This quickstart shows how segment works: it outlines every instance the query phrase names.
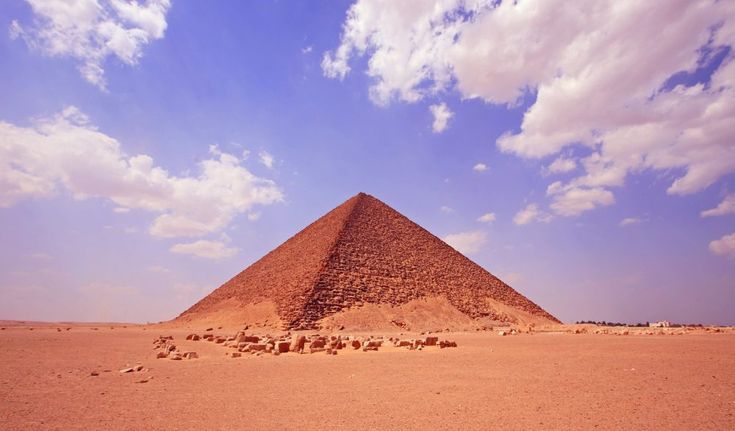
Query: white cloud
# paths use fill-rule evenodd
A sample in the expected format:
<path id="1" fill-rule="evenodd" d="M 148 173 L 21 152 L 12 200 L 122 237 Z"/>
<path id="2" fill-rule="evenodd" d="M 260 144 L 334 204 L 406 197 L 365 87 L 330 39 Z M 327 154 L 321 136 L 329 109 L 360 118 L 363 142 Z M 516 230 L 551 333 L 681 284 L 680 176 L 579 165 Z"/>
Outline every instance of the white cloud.
<path id="1" fill-rule="evenodd" d="M 198 240 L 190 243 L 182 243 L 174 244 L 170 249 L 171 252 L 179 254 L 188 254 L 203 258 L 212 259 L 221 259 L 230 257 L 236 254 L 240 249 L 233 247 L 228 247 L 226 243 L 221 241 L 203 240 Z"/>
<path id="2" fill-rule="evenodd" d="M 496 214 L 491 212 L 489 213 L 484 214 L 477 219 L 478 222 L 489 223 L 495 222 L 496 218 Z"/>
<path id="3" fill-rule="evenodd" d="M 640 224 L 642 221 L 640 218 L 636 217 L 627 217 L 629 218 L 625 218 L 619 222 L 619 226 L 623 227 Z"/>
<path id="4" fill-rule="evenodd" d="M 566 184 L 558 181 L 547 187 L 547 196 L 553 196 L 554 199 L 550 206 L 555 213 L 562 216 L 575 216 L 599 206 L 611 205 L 614 201 L 614 197 L 611 191 L 598 187 L 582 187 L 571 184 Z"/>
<path id="5" fill-rule="evenodd" d="M 483 172 L 487 170 L 488 168 L 486 164 L 482 163 L 477 163 L 477 164 L 473 166 L 473 170 L 477 172 Z"/>
<path id="6" fill-rule="evenodd" d="M 554 174 L 567 173 L 572 171 L 577 168 L 577 163 L 574 159 L 562 157 L 558 157 L 545 169 L 545 173 L 550 174 Z"/>
<path id="7" fill-rule="evenodd" d="M 549 222 L 552 217 L 548 214 L 538 209 L 538 204 L 532 203 L 526 206 L 525 208 L 520 211 L 514 216 L 513 221 L 516 225 L 524 225 L 536 221 L 545 222 Z"/>
<path id="8" fill-rule="evenodd" d="M 10 34 L 13 38 L 22 37 L 28 46 L 50 56 L 73 57 L 79 62 L 78 69 L 85 79 L 102 90 L 106 88 L 103 65 L 107 57 L 114 56 L 124 63 L 135 66 L 142 55 L 143 48 L 153 40 L 163 38 L 167 26 L 166 15 L 170 7 L 170 0 L 149 0 L 145 2 L 118 0 L 79 0 L 70 2 L 63 0 L 27 0 L 34 14 L 33 24 L 23 26 L 14 20 L 11 25 Z"/>
<path id="9" fill-rule="evenodd" d="M 130 208 L 124 207 L 115 207 L 113 210 L 113 212 L 120 214 L 130 213 Z"/>
<path id="10" fill-rule="evenodd" d="M 302 54 L 308 54 L 312 52 L 313 48 L 314 47 L 310 45 L 301 49 Z"/>
<path id="11" fill-rule="evenodd" d="M 259 152 L 259 162 L 269 169 L 272 169 L 274 164 L 274 158 L 271 154 L 264 150 Z"/>
<path id="12" fill-rule="evenodd" d="M 440 209 L 441 212 L 447 214 L 451 214 L 456 212 L 454 209 L 448 206 L 441 206 Z"/>
<path id="13" fill-rule="evenodd" d="M 472 231 L 448 235 L 441 239 L 456 250 L 465 255 L 474 253 L 480 250 L 483 245 L 487 243 L 487 234 L 482 231 Z"/>
<path id="14" fill-rule="evenodd" d="M 53 117 L 39 120 L 29 127 L 22 127 L 0 121 L 0 207 L 8 207 L 23 199 L 51 196 L 60 188 L 68 190 L 76 200 L 96 197 L 108 199 L 123 208 L 144 210 L 159 214 L 150 227 L 150 234 L 161 237 L 198 236 L 224 229 L 236 215 L 250 212 L 254 205 L 268 205 L 282 200 L 282 192 L 273 181 L 255 176 L 245 168 L 238 157 L 212 149 L 213 157 L 199 163 L 197 176 L 177 176 L 154 164 L 154 160 L 148 155 L 129 156 L 124 153 L 118 141 L 97 130 L 85 115 L 73 107 L 68 107 Z"/>
<path id="15" fill-rule="evenodd" d="M 717 240 L 714 240 L 709 243 L 709 250 L 714 254 L 728 257 L 735 258 L 735 233 L 731 233 L 733 234 L 726 235 L 721 238 Z"/>
<path id="16" fill-rule="evenodd" d="M 247 219 L 250 221 L 256 221 L 261 217 L 261 213 L 259 212 L 251 212 L 247 214 Z"/>
<path id="17" fill-rule="evenodd" d="M 735 194 L 728 194 L 718 206 L 714 208 L 707 210 L 701 212 L 701 217 L 709 217 L 725 215 L 730 214 L 735 214 Z"/>
<path id="18" fill-rule="evenodd" d="M 428 106 L 434 118 L 432 125 L 432 129 L 434 133 L 440 133 L 444 131 L 448 126 L 448 122 L 454 114 L 447 106 L 445 103 Z"/>
<path id="19" fill-rule="evenodd" d="M 489 103 L 516 106 L 529 94 L 536 96 L 526 111 L 519 131 L 508 131 L 496 142 L 500 150 L 528 158 L 553 156 L 571 145 L 582 145 L 590 150 L 552 165 L 554 170 L 571 172 L 574 163 L 583 169 L 578 176 L 561 185 L 555 212 L 567 216 L 615 202 L 609 188 L 622 186 L 629 173 L 650 170 L 664 171 L 674 177 L 667 191 L 672 195 L 698 192 L 735 170 L 735 56 L 729 53 L 707 84 L 677 85 L 669 79 L 678 74 L 691 74 L 722 50 L 735 45 L 735 2 L 680 0 L 669 2 L 611 1 L 569 2 L 560 0 L 482 1 L 444 0 L 417 2 L 391 2 L 360 0 L 349 9 L 338 49 L 325 54 L 322 64 L 325 76 L 343 78 L 350 70 L 349 61 L 358 56 L 369 56 L 367 74 L 372 80 L 370 94 L 375 103 L 386 104 L 395 99 L 411 103 L 448 91 L 458 91 L 463 98 L 477 98 Z M 586 194 L 597 201 L 584 206 L 575 198 Z"/>

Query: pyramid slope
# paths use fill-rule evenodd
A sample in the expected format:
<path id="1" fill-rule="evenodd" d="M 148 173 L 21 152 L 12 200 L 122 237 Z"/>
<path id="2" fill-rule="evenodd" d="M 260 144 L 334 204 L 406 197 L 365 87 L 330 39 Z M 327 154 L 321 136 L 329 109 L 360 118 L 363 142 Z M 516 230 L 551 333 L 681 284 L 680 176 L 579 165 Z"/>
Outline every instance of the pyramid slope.
<path id="1" fill-rule="evenodd" d="M 418 225 L 372 196 L 360 193 L 328 213 L 239 274 L 181 315 L 179 319 L 193 319 L 198 313 L 209 312 L 232 300 L 243 305 L 272 300 L 276 305 L 279 316 L 287 328 L 313 327 L 318 321 L 341 311 L 369 304 L 403 305 L 417 299 L 438 296 L 447 298 L 454 307 L 472 318 L 488 317 L 494 320 L 514 322 L 516 318 L 509 310 L 517 310 L 553 322 L 558 320 L 491 274 Z"/>
<path id="2" fill-rule="evenodd" d="M 271 301 L 276 304 L 278 313 L 282 320 L 289 322 L 297 320 L 302 314 L 310 293 L 345 222 L 359 198 L 354 196 L 314 222 L 257 261 L 180 315 L 178 319 L 193 318 L 198 314 L 210 313 L 217 310 L 224 303 L 254 304 L 263 301 Z"/>
<path id="3" fill-rule="evenodd" d="M 386 302 L 397 305 L 428 296 L 444 296 L 458 309 L 471 317 L 489 317 L 495 320 L 508 320 L 487 301 L 492 300 L 556 322 L 554 317 L 429 232 L 377 199 L 365 194 L 356 204 L 333 248 L 327 264 L 321 272 L 313 294 L 306 308 L 305 323 L 317 321 L 326 314 L 334 313 L 347 306 Z"/>

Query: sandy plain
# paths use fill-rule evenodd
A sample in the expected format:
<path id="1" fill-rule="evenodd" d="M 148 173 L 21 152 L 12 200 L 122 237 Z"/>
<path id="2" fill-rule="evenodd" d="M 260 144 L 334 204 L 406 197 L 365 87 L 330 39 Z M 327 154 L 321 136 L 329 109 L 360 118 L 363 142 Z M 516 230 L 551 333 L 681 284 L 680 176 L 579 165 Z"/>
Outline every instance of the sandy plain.
<path id="1" fill-rule="evenodd" d="M 341 350 L 338 355 L 312 354 L 232 358 L 224 355 L 227 349 L 213 343 L 183 340 L 191 330 L 163 328 L 159 326 L 45 325 L 29 323 L 6 326 L 0 333 L 0 429 L 4 430 L 289 429 L 438 429 L 450 430 L 528 429 L 636 429 L 640 430 L 683 429 L 735 430 L 735 333 L 696 332 L 683 335 L 638 335 L 622 336 L 549 332 L 500 337 L 496 332 L 441 333 L 441 337 L 456 340 L 460 347 L 452 349 L 428 348 L 424 350 L 385 349 L 375 352 Z M 172 335 L 181 349 L 197 351 L 200 359 L 177 361 L 155 358 L 152 342 L 158 335 Z M 119 369 L 140 363 L 145 370 L 121 375 Z M 212 332 L 231 335 L 233 331 L 216 330 Z"/>

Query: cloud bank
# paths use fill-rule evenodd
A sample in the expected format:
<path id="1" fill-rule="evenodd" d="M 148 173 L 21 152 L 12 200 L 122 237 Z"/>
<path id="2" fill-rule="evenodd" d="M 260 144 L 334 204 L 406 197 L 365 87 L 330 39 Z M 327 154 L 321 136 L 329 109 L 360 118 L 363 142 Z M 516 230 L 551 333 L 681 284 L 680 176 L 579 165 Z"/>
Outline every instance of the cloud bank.
<path id="1" fill-rule="evenodd" d="M 76 199 L 99 198 L 107 199 L 115 205 L 114 212 L 124 214 L 133 208 L 157 214 L 149 229 L 150 234 L 159 237 L 197 237 L 224 230 L 238 214 L 248 213 L 255 205 L 268 205 L 281 201 L 283 196 L 279 187 L 271 180 L 255 176 L 243 166 L 239 158 L 210 146 L 210 158 L 198 163 L 198 174 L 177 176 L 156 165 L 151 157 L 143 154 L 128 157 L 117 140 L 97 130 L 90 122 L 89 118 L 75 107 L 68 107 L 53 117 L 37 120 L 31 127 L 23 127 L 0 121 L 0 207 L 9 207 L 24 199 L 48 197 L 61 190 L 67 191 Z"/>
<path id="2" fill-rule="evenodd" d="M 681 195 L 698 192 L 735 170 L 735 68 L 732 49 L 735 39 L 735 2 L 675 0 L 664 2 L 618 1 L 573 2 L 547 0 L 493 1 L 444 0 L 413 2 L 359 0 L 348 10 L 339 46 L 323 55 L 322 68 L 326 77 L 341 79 L 351 72 L 350 61 L 361 56 L 368 56 L 367 73 L 372 80 L 369 95 L 376 104 L 385 105 L 395 101 L 412 103 L 456 91 L 465 99 L 477 99 L 510 107 L 527 105 L 520 129 L 506 132 L 495 142 L 500 150 L 525 158 L 546 159 L 568 149 L 570 154 L 549 164 L 548 173 L 568 173 L 581 168 L 576 176 L 550 186 L 551 211 L 561 216 L 572 216 L 615 202 L 611 188 L 622 186 L 629 174 L 648 170 L 663 171 L 671 177 L 667 193 Z"/>

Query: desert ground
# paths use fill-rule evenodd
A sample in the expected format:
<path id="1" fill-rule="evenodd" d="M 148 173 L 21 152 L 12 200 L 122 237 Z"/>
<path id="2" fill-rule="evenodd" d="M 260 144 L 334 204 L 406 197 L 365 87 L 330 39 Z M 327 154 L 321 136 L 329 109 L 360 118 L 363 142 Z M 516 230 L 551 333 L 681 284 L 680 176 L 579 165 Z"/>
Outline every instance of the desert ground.
<path id="1" fill-rule="evenodd" d="M 501 429 L 707 429 L 718 430 L 735 429 L 735 332 L 691 331 L 681 335 L 639 334 L 620 335 L 587 333 L 575 334 L 573 326 L 560 326 L 549 331 L 500 336 L 498 331 L 439 333 L 440 338 L 457 341 L 458 348 L 412 350 L 391 348 L 369 351 L 342 349 L 337 356 L 323 353 L 230 357 L 227 348 L 212 342 L 184 340 L 189 333 L 203 330 L 149 326 L 97 324 L 49 324 L 7 322 L 0 334 L 0 430 L 56 429 L 60 430 L 225 429 L 451 429 L 474 430 Z M 172 336 L 179 349 L 198 352 L 198 359 L 182 360 L 157 359 L 152 340 L 160 336 Z M 140 372 L 120 373 L 120 369 L 142 365 Z M 232 335 L 232 331 L 213 328 L 212 334 Z M 393 334 L 407 338 L 421 334 Z"/>

